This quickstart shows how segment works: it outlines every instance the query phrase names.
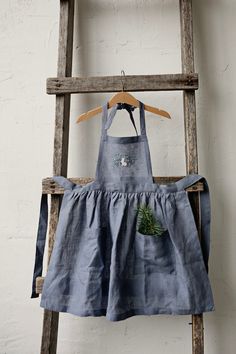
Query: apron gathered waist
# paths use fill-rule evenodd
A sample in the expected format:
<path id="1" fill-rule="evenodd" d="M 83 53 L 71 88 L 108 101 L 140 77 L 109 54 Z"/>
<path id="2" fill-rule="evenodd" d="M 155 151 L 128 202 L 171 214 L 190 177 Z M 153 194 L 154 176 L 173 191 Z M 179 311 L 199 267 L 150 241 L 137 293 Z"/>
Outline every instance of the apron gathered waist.
<path id="1" fill-rule="evenodd" d="M 184 177 L 178 181 L 170 184 L 171 185 L 157 185 L 159 191 L 163 193 L 177 193 L 184 190 L 199 181 L 203 182 L 204 188 L 200 193 L 200 228 L 201 240 L 200 240 L 202 249 L 203 257 L 207 273 L 208 273 L 208 264 L 210 245 L 210 218 L 211 210 L 209 190 L 208 184 L 206 180 L 203 176 L 196 174 L 191 174 Z M 48 223 L 48 194 L 42 194 L 40 204 L 40 211 L 37 234 L 36 244 L 35 261 L 34 265 L 32 287 L 31 298 L 35 298 L 40 295 L 36 292 L 36 278 L 42 276 L 43 266 L 43 261 L 45 246 Z M 62 185 L 65 190 L 71 190 L 77 186 L 81 187 L 80 191 L 83 191 L 83 187 L 79 186 L 62 176 L 55 176 L 52 178 L 56 181 L 60 181 L 60 185 Z"/>

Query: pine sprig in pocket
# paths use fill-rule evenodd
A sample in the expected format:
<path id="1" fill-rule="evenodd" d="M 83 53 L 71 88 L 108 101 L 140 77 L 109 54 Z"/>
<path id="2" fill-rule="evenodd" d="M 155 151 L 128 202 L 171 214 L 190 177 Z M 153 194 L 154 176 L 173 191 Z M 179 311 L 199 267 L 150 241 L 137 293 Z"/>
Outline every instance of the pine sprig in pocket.
<path id="1" fill-rule="evenodd" d="M 152 210 L 149 206 L 141 205 L 136 209 L 138 213 L 137 218 L 138 231 L 143 234 L 145 235 L 149 235 L 160 236 L 166 231 L 161 225 L 161 223 L 157 220 L 155 218 L 153 214 Z"/>

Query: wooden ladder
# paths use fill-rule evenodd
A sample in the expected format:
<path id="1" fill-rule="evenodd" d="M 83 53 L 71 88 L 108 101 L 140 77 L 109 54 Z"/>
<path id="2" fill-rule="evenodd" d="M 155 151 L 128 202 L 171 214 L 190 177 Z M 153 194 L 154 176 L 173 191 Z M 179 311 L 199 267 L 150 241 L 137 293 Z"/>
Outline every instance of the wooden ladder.
<path id="1" fill-rule="evenodd" d="M 53 175 L 61 175 L 67 177 L 68 151 L 69 131 L 70 97 L 72 93 L 117 92 L 121 90 L 121 83 L 120 76 L 89 77 L 85 78 L 71 77 L 72 69 L 73 36 L 74 18 L 74 0 L 60 0 L 59 48 L 58 53 L 58 59 L 57 78 L 47 78 L 47 94 L 56 94 L 56 107 L 53 164 Z M 194 61 L 192 15 L 192 0 L 179 0 L 181 32 L 181 45 L 182 73 L 178 74 L 156 75 L 127 75 L 123 78 L 126 91 L 150 91 L 183 90 L 185 139 L 186 173 L 198 173 L 197 133 L 196 124 L 195 90 L 198 89 L 198 74 L 194 73 Z M 54 242 L 54 237 L 57 224 L 63 190 L 54 184 L 51 178 L 44 178 L 42 184 L 42 193 L 51 194 L 48 246 L 48 265 Z M 57 349 L 57 341 L 59 313 L 52 311 L 44 310 L 44 315 L 41 348 L 41 354 L 55 354 Z M 203 315 L 192 315 L 192 354 L 204 354 L 204 338 Z M 199 182 L 188 189 L 190 199 L 200 238 L 200 224 L 199 196 L 203 188 L 203 184 Z M 166 183 L 178 180 L 184 176 L 176 177 L 153 177 L 159 183 Z M 90 182 L 93 178 L 71 178 L 75 183 L 85 184 Z M 43 277 L 38 277 L 36 281 L 36 291 L 40 294 L 42 290 Z"/>

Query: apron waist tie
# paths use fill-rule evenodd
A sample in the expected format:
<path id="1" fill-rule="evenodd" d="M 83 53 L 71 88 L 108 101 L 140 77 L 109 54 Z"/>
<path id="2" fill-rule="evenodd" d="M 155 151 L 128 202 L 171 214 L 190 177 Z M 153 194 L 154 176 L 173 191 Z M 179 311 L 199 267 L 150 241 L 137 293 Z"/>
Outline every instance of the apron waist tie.
<path id="1" fill-rule="evenodd" d="M 40 213 L 38 227 L 36 244 L 35 261 L 33 275 L 32 287 L 31 298 L 34 298 L 39 297 L 39 293 L 36 293 L 36 278 L 40 276 L 42 276 L 43 264 L 43 260 L 45 245 L 47 231 L 48 217 L 48 195 L 46 194 L 42 194 L 41 198 L 40 209 Z"/>
<path id="2" fill-rule="evenodd" d="M 48 194 L 42 194 L 41 198 L 40 207 L 40 213 L 38 227 L 36 243 L 35 261 L 33 274 L 32 287 L 31 298 L 39 297 L 39 295 L 36 291 L 36 278 L 42 275 L 43 265 L 43 261 L 45 246 L 47 232 L 48 222 Z M 71 190 L 78 185 L 74 183 L 68 179 L 63 176 L 52 176 L 53 180 L 61 186 L 65 190 Z"/>
<path id="3" fill-rule="evenodd" d="M 180 180 L 176 182 L 177 190 L 182 190 L 194 184 L 199 181 L 203 182 L 204 187 L 200 194 L 200 230 L 201 238 L 200 242 L 204 261 L 207 273 L 209 269 L 208 264 L 210 248 L 210 233 L 211 211 L 211 205 L 209 188 L 206 178 L 198 174 L 191 174 L 186 176 Z"/>

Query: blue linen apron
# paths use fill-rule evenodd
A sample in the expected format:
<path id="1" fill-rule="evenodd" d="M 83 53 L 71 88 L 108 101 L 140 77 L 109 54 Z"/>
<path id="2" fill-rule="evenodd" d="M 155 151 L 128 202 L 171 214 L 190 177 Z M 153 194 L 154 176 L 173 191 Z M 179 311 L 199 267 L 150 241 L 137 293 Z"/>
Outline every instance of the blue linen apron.
<path id="1" fill-rule="evenodd" d="M 210 205 L 209 188 L 205 178 L 197 174 L 190 174 L 176 182 L 165 185 L 154 183 L 148 141 L 146 134 L 144 104 L 140 101 L 140 136 L 138 134 L 132 114 L 134 107 L 124 104 L 114 105 L 108 115 L 108 103 L 103 104 L 102 128 L 95 180 L 83 186 L 72 182 L 63 176 L 53 176 L 54 181 L 65 189 L 60 210 L 54 245 L 42 290 L 40 307 L 58 312 L 66 312 L 79 316 L 105 316 L 112 321 L 119 321 L 135 315 L 176 314 L 198 314 L 214 310 L 214 302 L 208 274 L 208 263 L 210 244 Z M 36 247 L 35 263 L 33 277 L 31 298 L 37 297 L 35 283 L 37 276 L 41 276 L 48 218 L 47 195 L 42 195 Z M 107 131 L 111 125 L 117 111 L 122 108 L 126 109 L 135 128 L 137 136 L 117 137 L 108 135 Z M 201 243 L 200 243 L 193 213 L 186 188 L 201 180 L 205 188 L 200 194 L 201 218 Z M 139 215 L 140 207 L 144 209 Z"/>

